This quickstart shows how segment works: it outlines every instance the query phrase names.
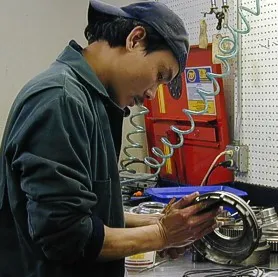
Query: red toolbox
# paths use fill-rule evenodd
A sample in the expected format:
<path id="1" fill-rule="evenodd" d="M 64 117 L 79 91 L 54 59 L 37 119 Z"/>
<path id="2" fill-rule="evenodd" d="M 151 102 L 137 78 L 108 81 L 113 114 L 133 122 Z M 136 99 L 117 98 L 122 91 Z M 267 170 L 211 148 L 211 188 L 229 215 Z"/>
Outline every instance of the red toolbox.
<path id="1" fill-rule="evenodd" d="M 167 154 L 169 150 L 160 140 L 162 136 L 167 136 L 175 145 L 179 140 L 178 135 L 170 129 L 171 124 L 182 130 L 190 129 L 190 122 L 182 111 L 185 107 L 197 111 L 204 108 L 204 103 L 198 97 L 196 93 L 196 88 L 201 87 L 207 90 L 213 90 L 213 86 L 206 76 L 207 72 L 221 73 L 221 66 L 212 64 L 212 51 L 211 46 L 204 50 L 197 47 L 191 47 L 190 53 L 185 71 L 175 85 L 175 87 L 165 86 L 159 88 L 156 97 L 153 101 L 146 101 L 145 104 L 151 112 L 145 118 L 147 139 L 148 141 L 149 153 L 152 153 L 151 148 L 156 145 Z M 167 161 L 166 165 L 161 170 L 160 177 L 184 184 L 199 185 L 216 156 L 221 152 L 225 150 L 226 145 L 230 143 L 223 86 L 222 79 L 219 79 L 220 93 L 215 97 L 209 97 L 209 109 L 207 114 L 194 116 L 195 125 L 195 130 L 188 135 L 184 136 L 184 144 L 180 149 L 176 149 L 173 157 Z M 212 175 L 209 180 L 209 184 L 214 184 L 233 181 L 233 174 L 229 170 L 222 168 L 218 168 Z"/>

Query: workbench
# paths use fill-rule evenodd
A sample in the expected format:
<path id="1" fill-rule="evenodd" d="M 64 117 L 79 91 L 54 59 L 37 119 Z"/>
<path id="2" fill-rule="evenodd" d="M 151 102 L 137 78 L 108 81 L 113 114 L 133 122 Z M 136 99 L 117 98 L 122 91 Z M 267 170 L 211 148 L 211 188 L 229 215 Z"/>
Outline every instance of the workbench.
<path id="1" fill-rule="evenodd" d="M 170 260 L 164 263 L 159 266 L 149 270 L 141 273 L 128 271 L 125 277 L 136 277 L 134 276 L 143 277 L 182 277 L 185 272 L 192 269 L 203 269 L 222 268 L 226 268 L 229 266 L 223 266 L 209 262 L 208 261 L 204 262 L 193 263 L 191 257 L 191 253 L 187 253 L 176 260 Z M 272 254 L 270 260 L 270 264 L 264 266 L 268 267 L 273 268 L 278 268 L 278 254 Z M 201 277 L 205 275 L 200 274 L 193 277 Z M 156 262 L 162 260 L 157 257 Z M 276 276 L 278 277 L 278 271 Z"/>

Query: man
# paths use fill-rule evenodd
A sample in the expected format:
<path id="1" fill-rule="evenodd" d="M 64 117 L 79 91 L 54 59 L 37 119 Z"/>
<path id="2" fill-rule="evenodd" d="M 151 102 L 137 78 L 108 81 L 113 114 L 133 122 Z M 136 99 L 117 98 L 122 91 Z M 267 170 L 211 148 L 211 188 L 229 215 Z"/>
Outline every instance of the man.
<path id="1" fill-rule="evenodd" d="M 215 225 L 216 210 L 204 213 L 199 213 L 203 207 L 191 204 L 198 194 L 186 197 L 174 204 L 167 215 L 160 218 L 149 216 L 124 215 L 123 211 L 117 161 L 120 152 L 123 117 L 129 113 L 126 107 L 142 103 L 144 99 L 154 99 L 158 85 L 168 83 L 184 70 L 188 49 L 188 36 L 181 20 L 165 6 L 156 2 L 147 2 L 130 5 L 120 9 L 97 1 L 90 0 L 88 16 L 88 25 L 84 33 L 90 45 L 83 49 L 73 40 L 69 44 L 49 69 L 34 78 L 20 92 L 11 109 L 1 146 L 0 219 L 1 254 L 0 267 L 0 276 L 51 277 L 124 276 L 124 257 L 137 253 L 155 250 L 169 249 L 173 256 L 183 251 L 182 247 L 212 231 Z"/>

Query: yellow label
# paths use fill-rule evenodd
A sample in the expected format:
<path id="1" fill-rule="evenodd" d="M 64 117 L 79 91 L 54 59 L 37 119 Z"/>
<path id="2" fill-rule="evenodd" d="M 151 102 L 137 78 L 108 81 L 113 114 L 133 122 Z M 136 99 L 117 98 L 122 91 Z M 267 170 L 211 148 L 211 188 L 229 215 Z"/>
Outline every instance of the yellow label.
<path id="1" fill-rule="evenodd" d="M 189 109 L 193 111 L 200 111 L 204 109 L 205 107 L 205 103 L 201 100 L 190 100 L 188 101 L 189 107 Z M 215 114 L 216 112 L 215 106 L 215 102 L 213 101 L 208 101 L 208 109 L 207 114 Z"/>
<path id="2" fill-rule="evenodd" d="M 171 174 L 172 174 L 172 167 L 171 158 L 168 158 L 166 162 L 166 173 Z M 164 151 L 165 155 L 168 155 L 170 152 L 170 148 L 166 145 L 164 145 Z"/>
<path id="3" fill-rule="evenodd" d="M 145 254 L 143 253 L 139 254 L 136 254 L 129 257 L 131 260 L 140 260 L 145 259 Z"/>
<path id="4" fill-rule="evenodd" d="M 158 96 L 158 100 L 159 108 L 160 113 L 161 113 L 165 114 L 166 112 L 165 103 L 164 94 L 163 85 L 159 85 L 157 92 Z"/>
<path id="5" fill-rule="evenodd" d="M 211 82 L 210 81 L 207 76 L 207 72 L 205 68 L 200 68 L 198 69 L 200 81 L 204 82 L 205 81 Z"/>

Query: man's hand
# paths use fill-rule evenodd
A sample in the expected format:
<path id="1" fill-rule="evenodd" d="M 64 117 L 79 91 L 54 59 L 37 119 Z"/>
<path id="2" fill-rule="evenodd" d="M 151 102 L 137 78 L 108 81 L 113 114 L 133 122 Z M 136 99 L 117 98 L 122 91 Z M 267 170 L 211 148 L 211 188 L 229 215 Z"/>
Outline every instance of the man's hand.
<path id="1" fill-rule="evenodd" d="M 163 216 L 160 214 L 134 214 L 126 212 L 125 213 L 125 223 L 127 228 L 138 227 L 151 225 L 158 224 L 160 219 Z"/>
<path id="2" fill-rule="evenodd" d="M 221 209 L 213 209 L 207 212 L 202 213 L 201 211 L 206 207 L 206 204 L 200 203 L 192 205 L 192 203 L 199 193 L 195 193 L 185 197 L 173 204 L 168 213 L 161 218 L 159 224 L 161 235 L 164 240 L 165 248 L 171 248 L 176 247 L 187 246 L 196 240 L 201 238 L 215 229 L 216 225 L 215 217 L 221 212 Z"/>
<path id="3" fill-rule="evenodd" d="M 206 212 L 201 212 L 207 205 L 203 203 L 191 204 L 198 195 L 197 193 L 183 198 L 172 205 L 168 212 L 164 215 L 154 224 L 140 227 L 130 228 L 111 228 L 105 225 L 105 235 L 102 249 L 98 260 L 112 260 L 137 254 L 151 251 L 155 251 L 173 248 L 180 248 L 179 250 L 175 249 L 176 253 L 183 251 L 180 247 L 187 246 L 200 238 L 213 231 L 216 226 L 215 218 L 220 212 L 216 209 Z M 169 250 L 168 254 L 172 252 L 172 258 L 174 254 L 174 250 Z"/>

